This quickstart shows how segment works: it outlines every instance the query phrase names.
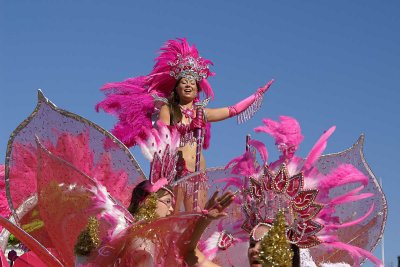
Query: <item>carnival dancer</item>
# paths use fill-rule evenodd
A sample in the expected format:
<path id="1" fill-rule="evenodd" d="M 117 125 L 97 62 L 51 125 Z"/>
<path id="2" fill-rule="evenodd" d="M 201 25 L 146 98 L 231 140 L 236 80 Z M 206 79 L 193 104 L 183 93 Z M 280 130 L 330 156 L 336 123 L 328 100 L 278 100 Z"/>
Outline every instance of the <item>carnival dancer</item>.
<path id="1" fill-rule="evenodd" d="M 118 117 L 118 121 L 111 133 L 129 147 L 135 145 L 137 136 L 143 136 L 144 130 L 152 127 L 152 121 L 159 119 L 168 125 L 175 127 L 181 133 L 180 149 L 181 157 L 178 163 L 177 179 L 189 174 L 205 169 L 205 160 L 201 150 L 209 147 L 210 133 L 210 122 L 216 122 L 238 115 L 238 122 L 246 121 L 260 108 L 264 94 L 272 84 L 273 80 L 257 90 L 254 94 L 234 105 L 229 107 L 211 109 L 205 107 L 207 101 L 200 101 L 199 93 L 203 92 L 207 98 L 213 98 L 214 94 L 207 78 L 215 75 L 208 69 L 212 62 L 199 56 L 197 48 L 189 45 L 185 38 L 175 40 L 168 40 L 161 50 L 154 67 L 149 75 L 131 78 L 121 82 L 105 84 L 102 89 L 106 95 L 106 99 L 96 105 L 96 110 L 101 109 Z M 183 201 L 186 211 L 192 210 L 196 206 L 203 208 L 207 197 L 207 178 L 203 172 L 189 179 L 183 184 L 175 188 L 177 213 Z"/>
<path id="2" fill-rule="evenodd" d="M 350 149 L 333 155 L 321 156 L 335 127 L 328 129 L 315 144 L 305 160 L 294 154 L 303 138 L 298 122 L 291 117 L 281 116 L 279 122 L 268 119 L 263 121 L 265 125 L 254 129 L 259 132 L 265 132 L 273 136 L 282 154 L 277 161 L 268 164 L 268 153 L 264 143 L 250 139 L 247 146 L 252 147 L 241 156 L 232 160 L 227 166 L 235 175 L 241 175 L 244 179 L 233 177 L 224 181 L 242 188 L 243 194 L 238 204 L 243 212 L 243 218 L 231 225 L 223 224 L 213 229 L 217 233 L 224 232 L 224 236 L 230 235 L 229 245 L 221 248 L 219 243 L 212 243 L 210 239 L 204 241 L 205 246 L 203 253 L 218 262 L 222 258 L 230 258 L 229 266 L 245 266 L 248 257 L 250 266 L 291 266 L 300 259 L 300 266 L 314 266 L 323 264 L 330 266 L 358 266 L 367 258 L 377 266 L 382 266 L 382 262 L 369 252 L 375 248 L 383 230 L 386 214 L 386 204 L 384 196 L 375 180 L 362 155 L 362 142 L 358 143 Z M 247 254 L 241 245 L 250 242 L 250 247 Z M 245 238 L 244 231 L 251 235 Z M 359 159 L 363 165 L 358 165 Z M 293 257 L 298 252 L 299 257 Z M 258 151 L 259 157 L 254 153 Z"/>

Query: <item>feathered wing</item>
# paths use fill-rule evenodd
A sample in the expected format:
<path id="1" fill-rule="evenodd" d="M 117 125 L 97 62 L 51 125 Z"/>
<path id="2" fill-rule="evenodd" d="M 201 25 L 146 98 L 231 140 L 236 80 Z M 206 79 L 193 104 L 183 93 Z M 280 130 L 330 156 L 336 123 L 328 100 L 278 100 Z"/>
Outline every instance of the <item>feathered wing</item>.
<path id="1" fill-rule="evenodd" d="M 318 159 L 321 156 L 327 145 L 327 141 L 331 135 L 332 135 L 336 128 L 337 127 L 333 126 L 327 130 L 319 139 L 310 151 L 305 161 L 302 169 L 306 174 L 307 175 L 311 168 Z"/>
<path id="2" fill-rule="evenodd" d="M 32 114 L 18 126 L 11 136 L 8 145 L 6 167 L 6 174 L 9 170 L 6 182 L 10 188 L 8 196 L 12 205 L 10 208 L 12 212 L 25 200 L 37 193 L 36 177 L 37 159 L 36 137 L 42 142 L 47 149 L 55 155 L 70 163 L 83 172 L 92 177 L 111 190 L 116 185 L 117 191 L 113 193 L 113 197 L 125 205 L 129 202 L 131 191 L 135 185 L 145 179 L 145 175 L 128 149 L 117 139 L 99 126 L 77 115 L 58 108 L 43 96 L 39 90 L 38 104 Z"/>
<path id="3" fill-rule="evenodd" d="M 105 93 L 106 98 L 95 106 L 97 111 L 101 109 L 117 117 L 118 121 L 111 132 L 127 146 L 130 147 L 136 145 L 136 137 L 144 137 L 145 133 L 143 129 L 150 129 L 152 126 L 152 115 L 155 111 L 155 103 L 150 91 L 145 88 L 148 86 L 146 77 L 129 78 L 123 82 L 109 83 L 105 85 L 100 89 Z"/>
<path id="4" fill-rule="evenodd" d="M 133 187 L 146 178 L 136 161 L 129 151 L 119 140 L 97 125 L 77 115 L 58 108 L 49 101 L 39 91 L 39 98 L 37 106 L 34 111 L 12 134 L 8 144 L 6 167 L 6 183 L 10 189 L 7 193 L 13 218 L 18 225 L 35 225 L 30 233 L 45 247 L 56 248 L 62 262 L 69 266 L 73 266 L 73 245 L 76 241 L 76 236 L 86 224 L 85 218 L 97 210 L 91 210 L 91 192 L 87 190 L 89 186 L 93 186 L 94 181 L 109 189 L 110 198 L 122 208 L 128 205 Z M 65 232 L 64 225 L 74 225 L 74 230 Z M 37 147 L 35 139 L 39 140 L 41 145 Z"/>
<path id="5" fill-rule="evenodd" d="M 317 182 L 321 185 L 320 198 L 326 198 L 329 194 L 329 198 L 335 202 L 330 206 L 326 206 L 321 212 L 322 218 L 330 222 L 331 227 L 327 227 L 327 239 L 332 242 L 333 252 L 329 245 L 329 241 L 326 246 L 313 248 L 311 252 L 316 262 L 320 262 L 325 261 L 334 263 L 345 262 L 351 265 L 355 263 L 353 258 L 355 254 L 361 263 L 366 257 L 379 266 L 379 261 L 369 252 L 374 250 L 382 235 L 386 221 L 387 211 L 387 206 L 385 196 L 375 176 L 368 165 L 363 154 L 363 146 L 364 136 L 361 136 L 355 144 L 350 148 L 341 152 L 321 156 L 316 163 L 317 169 L 326 177 Z M 334 230 L 335 237 L 330 236 L 330 230 Z M 340 224 L 346 226 L 340 228 Z M 347 252 L 350 248 L 350 254 Z"/>

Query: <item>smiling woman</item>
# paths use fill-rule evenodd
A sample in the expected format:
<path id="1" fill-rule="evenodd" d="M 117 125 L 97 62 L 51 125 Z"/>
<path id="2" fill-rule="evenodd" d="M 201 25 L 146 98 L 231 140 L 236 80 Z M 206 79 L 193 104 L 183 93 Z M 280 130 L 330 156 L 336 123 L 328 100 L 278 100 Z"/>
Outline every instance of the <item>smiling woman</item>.
<path id="1" fill-rule="evenodd" d="M 161 49 L 152 72 L 148 75 L 128 79 L 122 82 L 105 84 L 102 89 L 106 94 L 106 99 L 97 104 L 96 108 L 118 116 L 119 121 L 111 132 L 128 146 L 136 145 L 137 138 L 143 136 L 144 130 L 152 127 L 153 123 L 159 119 L 165 124 L 177 129 L 181 135 L 179 147 L 179 160 L 177 166 L 177 179 L 198 171 L 204 171 L 206 166 L 204 157 L 201 148 L 208 149 L 210 137 L 210 122 L 216 122 L 238 115 L 238 122 L 243 122 L 249 119 L 260 107 L 264 94 L 272 84 L 272 80 L 253 94 L 233 106 L 218 108 L 205 108 L 208 100 L 200 102 L 199 93 L 203 92 L 207 98 L 213 98 L 214 94 L 207 78 L 214 75 L 209 69 L 212 62 L 199 56 L 197 48 L 189 45 L 185 38 L 175 40 L 168 40 Z M 204 172 L 196 174 L 174 189 L 176 196 L 175 212 L 179 212 L 180 208 L 183 202 L 186 211 L 190 211 L 197 207 L 203 209 L 208 195 L 207 183 L 208 179 Z"/>

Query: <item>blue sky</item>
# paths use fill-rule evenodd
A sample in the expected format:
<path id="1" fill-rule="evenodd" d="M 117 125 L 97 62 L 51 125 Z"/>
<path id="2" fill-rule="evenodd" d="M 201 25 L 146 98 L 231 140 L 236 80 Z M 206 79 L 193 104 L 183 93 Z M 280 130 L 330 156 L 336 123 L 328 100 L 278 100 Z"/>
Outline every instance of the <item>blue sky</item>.
<path id="1" fill-rule="evenodd" d="M 104 83 L 149 73 L 157 50 L 168 38 L 187 37 L 190 42 L 196 44 L 203 56 L 212 60 L 215 65 L 212 69 L 217 75 L 210 79 L 216 98 L 209 106 L 216 107 L 231 105 L 252 93 L 272 77 L 277 81 L 266 95 L 262 109 L 252 120 L 241 126 L 230 120 L 214 124 L 211 148 L 206 153 L 208 166 L 225 165 L 229 159 L 242 153 L 244 137 L 266 117 L 277 119 L 278 115 L 289 115 L 299 119 L 305 139 L 298 154 L 304 156 L 322 132 L 332 125 L 338 126 L 325 152 L 331 153 L 344 150 L 352 145 L 362 132 L 366 135 L 365 156 L 374 173 L 382 179 L 389 206 L 389 213 L 385 239 L 385 258 L 388 265 L 399 255 L 400 215 L 397 205 L 400 201 L 398 190 L 400 184 L 396 169 L 399 159 L 400 143 L 399 138 L 400 122 L 397 109 L 400 98 L 399 86 L 400 82 L 400 3 L 395 1 L 279 1 L 90 1 L 0 1 L 0 88 L 1 92 L 0 119 L 0 157 L 4 159 L 8 137 L 18 124 L 32 112 L 36 103 L 36 90 L 42 87 L 44 94 L 58 106 L 85 117 L 108 129 L 116 122 L 110 115 L 94 112 L 94 105 L 104 97 L 98 90 Z M 256 138 L 265 141 L 274 157 L 273 142 L 267 136 L 252 134 Z M 133 152 L 145 169 L 147 163 L 139 156 L 140 152 L 134 148 Z M 380 258 L 380 247 L 376 253 Z"/>

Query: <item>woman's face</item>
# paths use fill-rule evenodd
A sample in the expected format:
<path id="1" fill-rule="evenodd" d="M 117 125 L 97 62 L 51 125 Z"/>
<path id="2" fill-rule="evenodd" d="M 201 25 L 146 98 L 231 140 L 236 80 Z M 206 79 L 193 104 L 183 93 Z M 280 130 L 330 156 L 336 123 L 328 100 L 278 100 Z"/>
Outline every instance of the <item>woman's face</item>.
<path id="1" fill-rule="evenodd" d="M 181 104 L 189 103 L 190 102 L 194 100 L 197 95 L 198 90 L 196 81 L 195 79 L 185 78 L 181 78 L 176 88 L 176 91 L 180 99 Z"/>
<path id="2" fill-rule="evenodd" d="M 170 193 L 166 193 L 166 194 L 159 198 L 158 198 L 157 202 L 156 213 L 160 218 L 166 217 L 172 214 L 174 210 L 173 207 L 173 197 Z"/>
<path id="3" fill-rule="evenodd" d="M 249 263 L 251 267 L 260 267 L 262 266 L 259 261 L 259 255 L 261 243 L 261 239 L 260 241 L 256 241 L 252 238 L 250 238 L 250 241 L 248 251 L 248 257 Z M 269 230 L 269 227 L 262 225 L 257 227 L 256 232 L 255 230 L 252 234 L 253 236 L 258 239 L 266 235 Z"/>

